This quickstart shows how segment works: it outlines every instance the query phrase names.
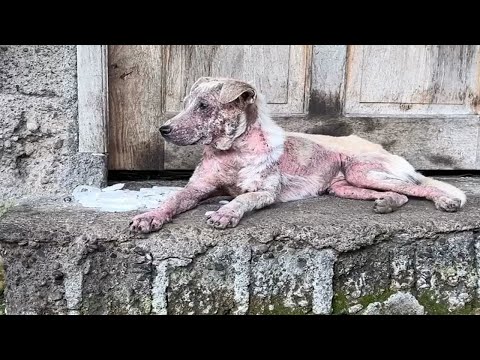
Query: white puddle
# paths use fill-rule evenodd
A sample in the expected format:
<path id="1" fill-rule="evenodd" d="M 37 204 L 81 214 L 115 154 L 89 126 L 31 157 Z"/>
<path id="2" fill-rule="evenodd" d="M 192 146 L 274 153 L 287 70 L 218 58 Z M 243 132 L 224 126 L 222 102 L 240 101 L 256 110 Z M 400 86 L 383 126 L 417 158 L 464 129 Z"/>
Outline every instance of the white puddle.
<path id="1" fill-rule="evenodd" d="M 181 187 L 155 186 L 151 188 L 142 188 L 139 190 L 123 190 L 124 184 L 116 184 L 102 189 L 95 187 L 84 185 L 77 186 L 72 194 L 75 201 L 88 208 L 94 208 L 101 211 L 112 212 L 119 212 L 130 211 L 140 209 L 152 209 L 156 208 L 170 196 L 182 189 Z"/>

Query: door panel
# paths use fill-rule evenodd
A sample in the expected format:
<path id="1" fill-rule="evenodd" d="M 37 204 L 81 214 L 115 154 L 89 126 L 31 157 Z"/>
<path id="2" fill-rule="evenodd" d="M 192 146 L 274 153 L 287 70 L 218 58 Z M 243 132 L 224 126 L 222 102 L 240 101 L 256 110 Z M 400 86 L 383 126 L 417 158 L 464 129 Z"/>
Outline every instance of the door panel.
<path id="1" fill-rule="evenodd" d="M 399 46 L 377 45 L 349 47 L 345 109 L 345 115 L 350 116 L 435 116 L 475 115 L 478 111 L 479 73 L 479 46 L 467 45 L 403 45 Z"/>
<path id="2" fill-rule="evenodd" d="M 166 108 L 167 114 L 178 112 L 182 107 L 182 101 L 195 81 L 201 76 L 228 77 L 242 79 L 254 83 L 264 95 L 271 108 L 272 113 L 285 115 L 298 114 L 304 114 L 308 106 L 310 78 L 311 47 L 294 45 L 264 46 L 256 45 L 186 46 L 167 46 L 166 49 Z"/>

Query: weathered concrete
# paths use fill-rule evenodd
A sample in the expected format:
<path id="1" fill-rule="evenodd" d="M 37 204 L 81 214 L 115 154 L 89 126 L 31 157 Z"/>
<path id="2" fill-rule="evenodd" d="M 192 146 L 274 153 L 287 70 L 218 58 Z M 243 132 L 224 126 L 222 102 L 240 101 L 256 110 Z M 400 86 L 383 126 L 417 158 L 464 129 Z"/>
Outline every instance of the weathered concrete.
<path id="1" fill-rule="evenodd" d="M 5 282 L 4 267 L 3 259 L 0 255 L 0 315 L 3 315 L 5 306 L 4 295 Z"/>
<path id="2" fill-rule="evenodd" d="M 0 116 L 0 203 L 29 194 L 52 194 L 73 189 L 77 185 L 82 184 L 103 185 L 106 173 L 106 159 L 104 155 L 93 155 L 89 153 L 78 153 L 78 126 L 76 46 L 57 45 L 53 46 L 41 45 L 23 46 L 1 45 L 0 51 Z"/>
<path id="3" fill-rule="evenodd" d="M 479 308 L 480 208 L 480 179 L 448 179 L 467 192 L 468 198 L 467 206 L 459 213 L 444 213 L 434 209 L 432 202 L 413 200 L 393 214 L 374 214 L 371 202 L 348 200 L 326 196 L 319 198 L 276 205 L 249 215 L 234 229 L 218 230 L 207 227 L 204 212 L 218 208 L 218 198 L 178 217 L 158 233 L 147 235 L 129 235 L 127 228 L 132 213 L 102 213 L 82 208 L 64 201 L 62 197 L 24 201 L 0 218 L 0 246 L 6 267 L 6 309 L 9 314 L 47 314 L 51 313 L 94 314 L 319 314 L 341 313 L 400 314 L 475 313 Z"/>

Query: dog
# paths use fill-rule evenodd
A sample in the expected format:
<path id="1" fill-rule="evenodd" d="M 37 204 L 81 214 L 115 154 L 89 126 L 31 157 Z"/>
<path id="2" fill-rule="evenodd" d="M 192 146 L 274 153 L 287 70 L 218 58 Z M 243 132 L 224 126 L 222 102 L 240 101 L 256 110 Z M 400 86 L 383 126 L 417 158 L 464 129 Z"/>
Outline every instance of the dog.
<path id="1" fill-rule="evenodd" d="M 235 198 L 217 211 L 207 213 L 207 225 L 220 229 L 237 226 L 244 214 L 277 202 L 284 202 L 314 197 L 328 193 L 341 198 L 365 200 L 374 200 L 373 212 L 389 214 L 408 202 L 408 196 L 421 197 L 433 201 L 437 209 L 453 213 L 464 206 L 467 197 L 461 190 L 449 184 L 424 176 L 416 171 L 404 158 L 390 153 L 381 146 L 354 135 L 338 137 L 290 132 L 286 132 L 274 122 L 270 116 L 264 97 L 249 83 L 235 79 L 223 78 L 201 77 L 194 83 L 184 101 L 184 110 L 166 122 L 159 130 L 166 141 L 181 146 L 197 144 L 205 145 L 202 160 L 195 170 L 186 186 L 155 210 L 135 216 L 130 224 L 130 231 L 145 233 L 156 231 L 178 214 L 196 207 L 201 201 L 214 196 L 229 195 Z"/>

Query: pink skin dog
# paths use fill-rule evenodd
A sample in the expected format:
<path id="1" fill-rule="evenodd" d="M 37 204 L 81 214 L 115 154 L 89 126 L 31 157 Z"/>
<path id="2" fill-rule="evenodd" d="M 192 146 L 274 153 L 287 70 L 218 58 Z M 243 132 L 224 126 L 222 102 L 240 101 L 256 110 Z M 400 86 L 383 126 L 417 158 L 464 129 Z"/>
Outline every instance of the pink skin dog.
<path id="1" fill-rule="evenodd" d="M 216 228 L 235 227 L 246 212 L 262 208 L 276 202 L 284 202 L 318 196 L 327 192 L 343 198 L 375 201 L 373 209 L 376 213 L 388 213 L 396 210 L 408 201 L 407 196 L 422 197 L 433 201 L 437 209 L 454 213 L 466 203 L 466 195 L 454 186 L 421 175 L 403 158 L 389 153 L 380 146 L 353 135 L 341 137 L 284 132 L 271 118 L 263 98 L 251 84 L 232 79 L 203 77 L 196 81 L 185 101 L 185 109 L 160 127 L 161 135 L 169 142 L 182 146 L 196 144 L 205 145 L 203 158 L 185 188 L 174 195 L 157 209 L 134 217 L 130 225 L 130 230 L 145 233 L 156 231 L 178 214 L 193 208 L 206 198 L 221 195 L 232 195 L 234 199 L 216 211 L 208 214 L 207 223 Z"/>

